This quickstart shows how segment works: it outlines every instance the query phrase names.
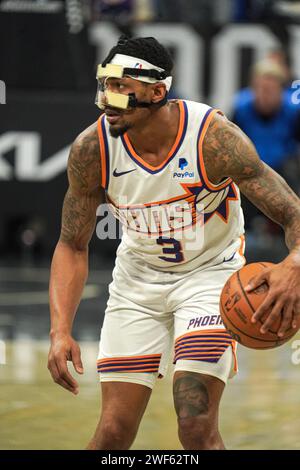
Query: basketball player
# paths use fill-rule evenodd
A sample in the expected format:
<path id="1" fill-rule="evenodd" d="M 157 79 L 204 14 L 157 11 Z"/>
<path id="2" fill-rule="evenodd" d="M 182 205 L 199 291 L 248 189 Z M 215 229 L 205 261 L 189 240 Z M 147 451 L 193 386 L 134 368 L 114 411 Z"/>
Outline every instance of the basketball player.
<path id="1" fill-rule="evenodd" d="M 99 120 L 79 135 L 72 146 L 68 165 L 69 187 L 64 201 L 61 235 L 53 257 L 50 286 L 51 306 L 51 345 L 48 366 L 54 381 L 74 394 L 78 394 L 78 384 L 67 369 L 67 361 L 72 361 L 77 373 L 83 373 L 79 347 L 71 335 L 72 325 L 88 273 L 88 245 L 95 226 L 97 206 L 107 200 L 124 225 L 123 238 L 118 250 L 100 342 L 98 364 L 102 393 L 102 414 L 95 433 L 88 446 L 89 449 L 129 449 L 133 442 L 156 380 L 165 375 L 169 357 L 175 343 L 174 402 L 178 420 L 179 437 L 184 449 L 223 449 L 224 445 L 218 429 L 219 404 L 227 379 L 236 372 L 235 344 L 224 328 L 219 315 L 219 299 L 222 288 L 229 276 L 244 265 L 244 232 L 239 189 L 267 215 L 283 227 L 290 253 L 284 261 L 267 270 L 247 288 L 252 290 L 266 279 L 270 286 L 268 297 L 254 315 L 253 321 L 257 321 L 271 305 L 272 309 L 261 329 L 265 333 L 281 314 L 282 320 L 278 333 L 279 337 L 290 327 L 296 327 L 300 306 L 300 202 L 282 178 L 261 161 L 249 139 L 220 112 L 204 104 L 182 100 L 169 101 L 167 97 L 171 84 L 172 61 L 167 51 L 153 38 L 126 39 L 122 38 L 98 68 L 99 89 L 96 102 L 104 111 Z"/>

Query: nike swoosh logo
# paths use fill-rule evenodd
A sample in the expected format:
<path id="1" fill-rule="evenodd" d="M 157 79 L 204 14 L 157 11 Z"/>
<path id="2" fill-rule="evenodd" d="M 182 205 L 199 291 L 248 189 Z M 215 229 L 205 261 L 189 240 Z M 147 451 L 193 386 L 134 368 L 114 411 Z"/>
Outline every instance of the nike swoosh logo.
<path id="1" fill-rule="evenodd" d="M 227 262 L 231 261 L 234 257 L 236 253 L 235 251 L 232 256 L 228 259 L 225 259 L 225 256 L 223 262 Z"/>
<path id="2" fill-rule="evenodd" d="M 121 172 L 117 172 L 117 169 L 114 169 L 113 174 L 113 176 L 118 177 L 131 172 L 137 170 L 135 169 L 137 168 L 126 171 Z"/>

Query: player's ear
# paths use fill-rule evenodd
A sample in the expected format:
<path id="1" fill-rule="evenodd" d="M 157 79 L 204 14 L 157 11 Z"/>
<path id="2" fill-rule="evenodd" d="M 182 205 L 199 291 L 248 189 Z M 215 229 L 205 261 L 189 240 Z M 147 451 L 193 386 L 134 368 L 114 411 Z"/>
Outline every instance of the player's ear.
<path id="1" fill-rule="evenodd" d="M 165 97 L 166 93 L 166 88 L 165 84 L 161 83 L 157 83 L 153 85 L 152 92 L 152 102 L 155 103 L 159 102 Z"/>

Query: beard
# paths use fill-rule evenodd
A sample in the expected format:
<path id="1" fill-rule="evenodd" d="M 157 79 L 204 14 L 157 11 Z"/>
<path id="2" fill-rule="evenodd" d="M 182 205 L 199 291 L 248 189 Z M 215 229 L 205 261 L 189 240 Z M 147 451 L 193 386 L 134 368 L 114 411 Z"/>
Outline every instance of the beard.
<path id="1" fill-rule="evenodd" d="M 127 123 L 122 126 L 118 127 L 109 126 L 109 132 L 112 138 L 117 138 L 123 135 L 129 130 L 132 126 Z"/>

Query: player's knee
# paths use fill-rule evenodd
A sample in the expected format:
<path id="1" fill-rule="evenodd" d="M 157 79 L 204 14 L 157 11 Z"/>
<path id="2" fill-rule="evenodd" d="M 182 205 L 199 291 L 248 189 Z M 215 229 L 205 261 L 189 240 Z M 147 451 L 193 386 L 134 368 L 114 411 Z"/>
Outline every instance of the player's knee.
<path id="1" fill-rule="evenodd" d="M 127 440 L 127 429 L 124 427 L 122 422 L 115 420 L 111 420 L 106 422 L 105 422 L 103 426 L 103 434 L 108 442 L 110 442 L 114 444 L 119 443 L 122 448 L 125 440 Z"/>
<path id="2" fill-rule="evenodd" d="M 101 448 L 105 447 L 107 450 L 112 449 L 124 450 L 130 447 L 135 437 L 136 429 L 130 424 L 126 422 L 126 420 L 119 419 L 116 417 L 108 417 L 102 419 L 101 426 Z"/>
<path id="3" fill-rule="evenodd" d="M 210 421 L 208 416 L 196 416 L 198 417 L 182 418 L 178 418 L 178 433 L 180 441 L 183 446 L 185 450 L 201 450 L 216 449 L 221 448 L 220 442 L 220 438 L 218 430 Z"/>

